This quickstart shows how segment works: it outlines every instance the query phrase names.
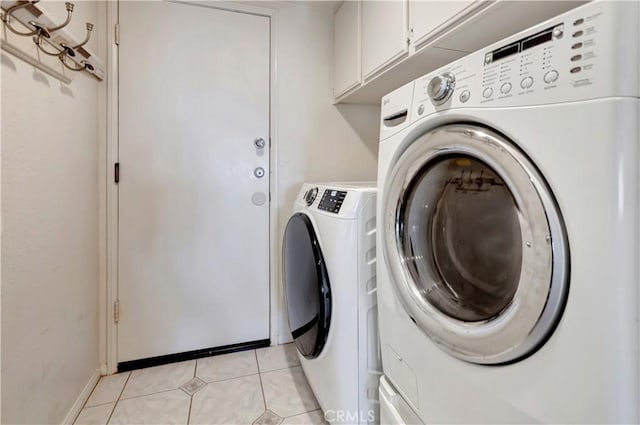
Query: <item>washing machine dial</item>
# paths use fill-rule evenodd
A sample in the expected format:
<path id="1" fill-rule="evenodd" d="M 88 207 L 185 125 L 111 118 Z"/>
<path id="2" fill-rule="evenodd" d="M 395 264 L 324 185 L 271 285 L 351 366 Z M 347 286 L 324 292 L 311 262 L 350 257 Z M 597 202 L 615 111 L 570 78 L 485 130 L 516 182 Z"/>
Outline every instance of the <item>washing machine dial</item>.
<path id="1" fill-rule="evenodd" d="M 318 190 L 317 186 L 305 192 L 304 199 L 307 205 L 308 206 L 312 205 L 317 196 Z"/>
<path id="2" fill-rule="evenodd" d="M 455 77 L 453 73 L 444 73 L 444 74 L 433 77 L 430 81 L 427 88 L 427 92 L 430 98 L 434 103 L 438 104 L 442 103 L 448 99 L 451 95 L 455 87 Z"/>

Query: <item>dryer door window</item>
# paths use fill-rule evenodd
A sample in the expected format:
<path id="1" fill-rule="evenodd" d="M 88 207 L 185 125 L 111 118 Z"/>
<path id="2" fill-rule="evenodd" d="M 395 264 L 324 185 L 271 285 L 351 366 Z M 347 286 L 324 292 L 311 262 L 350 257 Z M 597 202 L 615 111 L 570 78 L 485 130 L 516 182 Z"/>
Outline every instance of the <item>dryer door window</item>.
<path id="1" fill-rule="evenodd" d="M 326 342 L 328 336 L 331 313 L 331 294 L 328 275 L 318 239 L 308 216 L 302 213 L 297 213 L 290 218 L 285 230 L 283 250 L 283 266 L 285 297 L 288 313 L 288 319 L 293 338 L 299 352 L 307 358 L 317 357 L 321 352 Z"/>
<path id="2" fill-rule="evenodd" d="M 485 163 L 467 155 L 451 155 L 435 160 L 417 176 L 406 194 L 406 206 L 400 218 L 404 224 L 401 235 L 401 253 L 411 277 L 429 303 L 443 313 L 455 319 L 470 322 L 489 320 L 497 316 L 510 305 L 518 287 L 522 265 L 522 238 L 517 205 L 506 184 L 495 171 Z"/>
<path id="3" fill-rule="evenodd" d="M 455 356 L 474 363 L 497 364 L 519 360 L 534 352 L 551 334 L 561 316 L 568 288 L 568 248 L 563 224 L 552 194 L 535 167 L 508 139 L 488 129 L 472 125 L 449 125 L 432 130 L 411 143 L 393 165 L 383 193 L 383 251 L 396 292 L 410 317 L 440 346 Z"/>

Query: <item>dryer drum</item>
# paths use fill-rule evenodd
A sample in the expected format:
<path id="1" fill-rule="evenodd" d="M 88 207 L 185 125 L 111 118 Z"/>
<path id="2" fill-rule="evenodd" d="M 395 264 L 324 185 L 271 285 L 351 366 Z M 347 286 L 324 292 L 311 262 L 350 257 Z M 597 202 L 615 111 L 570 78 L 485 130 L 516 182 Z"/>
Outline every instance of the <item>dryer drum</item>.
<path id="1" fill-rule="evenodd" d="M 473 124 L 454 124 L 433 129 L 412 142 L 393 164 L 383 195 L 383 251 L 397 296 L 414 322 L 443 349 L 461 359 L 480 364 L 500 364 L 519 360 L 535 352 L 551 335 L 561 317 L 568 291 L 569 253 L 564 225 L 553 195 L 536 167 L 512 142 L 497 132 Z"/>
<path id="2" fill-rule="evenodd" d="M 311 221 L 307 215 L 302 213 L 296 213 L 290 218 L 285 230 L 283 248 L 283 272 L 284 278 L 285 300 L 287 307 L 289 325 L 298 351 L 307 358 L 314 358 L 320 355 L 327 340 L 331 317 L 331 292 L 327 269 L 318 239 Z"/>

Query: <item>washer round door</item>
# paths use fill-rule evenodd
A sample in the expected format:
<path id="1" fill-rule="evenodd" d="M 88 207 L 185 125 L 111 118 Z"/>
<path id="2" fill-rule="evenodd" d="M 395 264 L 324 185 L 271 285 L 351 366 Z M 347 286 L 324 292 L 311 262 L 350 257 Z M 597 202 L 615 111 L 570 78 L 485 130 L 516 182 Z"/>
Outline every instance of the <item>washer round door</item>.
<path id="1" fill-rule="evenodd" d="M 568 247 L 562 219 L 550 190 L 533 164 L 508 140 L 498 133 L 476 125 L 454 124 L 433 129 L 410 144 L 393 165 L 383 193 L 383 250 L 395 291 L 412 320 L 444 350 L 461 359 L 478 364 L 499 364 L 520 360 L 536 351 L 551 335 L 562 314 L 568 290 Z"/>
<path id="2" fill-rule="evenodd" d="M 288 319 L 293 338 L 299 352 L 307 358 L 315 358 L 320 354 L 327 340 L 331 316 L 331 294 L 328 274 L 318 239 L 308 215 L 301 213 L 296 213 L 289 220 L 285 229 L 283 249 L 283 266 L 285 297 L 288 313 Z"/>

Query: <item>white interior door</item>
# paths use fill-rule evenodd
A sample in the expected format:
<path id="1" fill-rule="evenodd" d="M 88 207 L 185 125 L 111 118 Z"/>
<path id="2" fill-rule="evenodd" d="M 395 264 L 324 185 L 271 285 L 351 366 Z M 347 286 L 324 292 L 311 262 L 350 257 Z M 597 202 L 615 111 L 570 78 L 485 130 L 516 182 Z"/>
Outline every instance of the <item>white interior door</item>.
<path id="1" fill-rule="evenodd" d="M 119 260 L 118 295 L 120 310 L 118 329 L 118 362 L 260 340 L 269 338 L 269 99 L 270 21 L 265 17 L 179 3 L 120 1 L 119 15 L 121 36 L 119 51 L 119 153 L 120 171 L 119 194 Z M 256 138 L 267 141 L 263 149 L 255 145 Z"/>

